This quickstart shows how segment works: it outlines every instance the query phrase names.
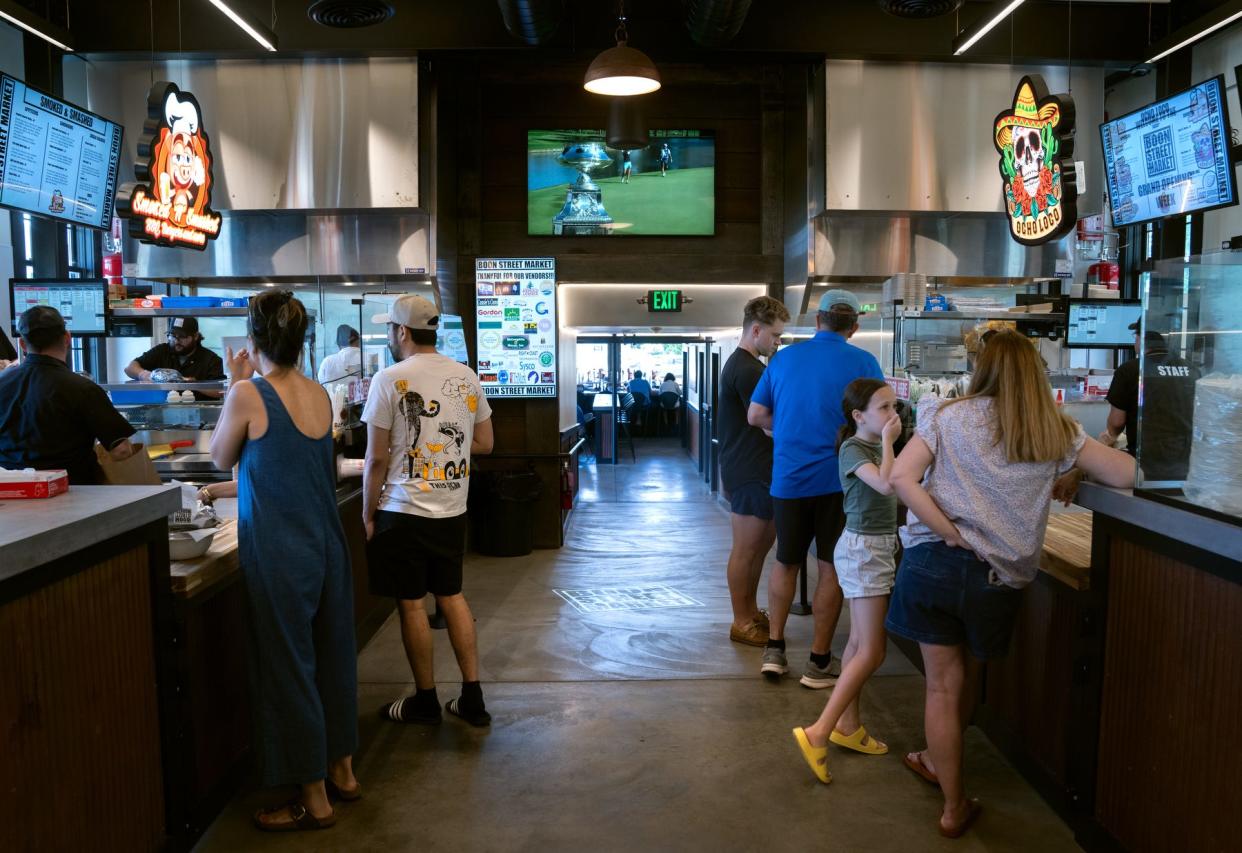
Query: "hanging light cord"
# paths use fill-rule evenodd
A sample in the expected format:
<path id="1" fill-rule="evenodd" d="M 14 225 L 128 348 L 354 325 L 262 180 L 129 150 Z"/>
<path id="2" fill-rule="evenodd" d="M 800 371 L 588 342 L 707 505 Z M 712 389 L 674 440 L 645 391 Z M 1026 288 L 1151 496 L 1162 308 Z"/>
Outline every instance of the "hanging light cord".
<path id="1" fill-rule="evenodd" d="M 616 41 L 620 44 L 626 44 L 628 41 L 628 33 L 626 27 L 627 18 L 625 14 L 625 9 L 624 0 L 619 0 L 618 25 L 615 34 Z"/>

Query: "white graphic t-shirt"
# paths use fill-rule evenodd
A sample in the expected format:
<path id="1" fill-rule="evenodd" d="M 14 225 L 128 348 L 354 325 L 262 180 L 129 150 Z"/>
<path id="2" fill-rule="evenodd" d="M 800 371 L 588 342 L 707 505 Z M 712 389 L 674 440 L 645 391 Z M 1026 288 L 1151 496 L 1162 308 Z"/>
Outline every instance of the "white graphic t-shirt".
<path id="1" fill-rule="evenodd" d="M 390 431 L 390 463 L 379 509 L 435 518 L 452 517 L 466 512 L 470 465 L 470 451 L 475 424 L 488 420 L 492 413 L 476 375 L 470 368 L 437 353 L 419 353 L 381 371 L 373 377 L 362 418 L 367 424 Z"/>

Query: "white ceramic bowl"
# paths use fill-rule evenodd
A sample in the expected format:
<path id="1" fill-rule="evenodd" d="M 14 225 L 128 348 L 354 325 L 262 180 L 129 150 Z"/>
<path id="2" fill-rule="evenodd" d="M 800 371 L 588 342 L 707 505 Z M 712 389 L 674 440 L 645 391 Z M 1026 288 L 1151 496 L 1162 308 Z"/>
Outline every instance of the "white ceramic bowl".
<path id="1" fill-rule="evenodd" d="M 187 560 L 200 557 L 208 551 L 214 539 L 215 531 L 210 534 L 196 541 L 187 533 L 169 533 L 170 560 Z"/>

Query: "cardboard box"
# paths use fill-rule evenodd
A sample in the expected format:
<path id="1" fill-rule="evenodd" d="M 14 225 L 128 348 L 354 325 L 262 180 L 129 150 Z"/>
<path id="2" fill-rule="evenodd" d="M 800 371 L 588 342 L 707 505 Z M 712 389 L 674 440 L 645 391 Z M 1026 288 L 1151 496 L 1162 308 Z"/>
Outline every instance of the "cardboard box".
<path id="1" fill-rule="evenodd" d="M 56 469 L 43 471 L 13 472 L 8 473 L 18 475 L 17 478 L 6 477 L 0 480 L 0 500 L 17 499 L 39 499 L 53 497 L 68 491 L 69 487 L 67 471 Z"/>

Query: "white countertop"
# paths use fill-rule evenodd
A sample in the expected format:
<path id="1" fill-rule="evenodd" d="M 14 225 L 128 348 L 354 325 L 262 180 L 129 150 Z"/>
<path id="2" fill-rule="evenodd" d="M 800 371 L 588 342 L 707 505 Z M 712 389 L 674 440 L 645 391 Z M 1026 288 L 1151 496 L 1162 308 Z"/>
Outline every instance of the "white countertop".
<path id="1" fill-rule="evenodd" d="M 181 507 L 180 493 L 176 486 L 71 486 L 67 493 L 48 499 L 0 500 L 0 582 L 30 570 L 171 514 Z"/>

